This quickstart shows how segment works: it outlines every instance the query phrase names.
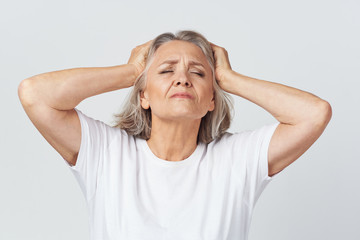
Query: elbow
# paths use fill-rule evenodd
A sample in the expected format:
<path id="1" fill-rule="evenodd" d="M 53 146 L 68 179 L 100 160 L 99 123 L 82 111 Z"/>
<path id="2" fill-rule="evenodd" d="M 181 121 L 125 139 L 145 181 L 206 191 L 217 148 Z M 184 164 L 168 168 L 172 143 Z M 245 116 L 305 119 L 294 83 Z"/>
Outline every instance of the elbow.
<path id="1" fill-rule="evenodd" d="M 318 105 L 316 112 L 316 113 L 313 119 L 316 123 L 316 124 L 322 128 L 325 128 L 328 124 L 330 121 L 332 117 L 332 108 L 329 102 L 325 101 L 326 100 L 321 100 Z"/>
<path id="2" fill-rule="evenodd" d="M 26 106 L 31 104 L 33 98 L 32 89 L 31 91 L 33 83 L 31 79 L 25 79 L 23 80 L 22 80 L 18 86 L 18 87 L 17 91 L 19 99 L 23 106 Z"/>
<path id="3" fill-rule="evenodd" d="M 328 122 L 331 120 L 332 116 L 332 108 L 329 102 L 328 102 L 324 100 L 321 107 L 321 110 L 323 114 L 323 121 Z"/>

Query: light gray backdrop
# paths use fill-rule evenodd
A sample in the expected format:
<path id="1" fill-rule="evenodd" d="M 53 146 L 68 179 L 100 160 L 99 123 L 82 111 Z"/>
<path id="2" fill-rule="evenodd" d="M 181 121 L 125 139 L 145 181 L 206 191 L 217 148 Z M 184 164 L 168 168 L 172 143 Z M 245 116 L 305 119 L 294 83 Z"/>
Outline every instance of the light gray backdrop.
<path id="1" fill-rule="evenodd" d="M 286 169 L 265 189 L 256 206 L 250 232 L 250 240 L 319 240 L 360 239 L 360 192 L 359 181 L 360 173 L 359 128 L 360 34 L 359 2 L 347 0 L 313 0 L 291 1 L 286 0 L 211 1 L 101 1 L 87 0 L 63 1 L 19 0 L 0 4 L 0 15 L 1 122 L 0 199 L 0 239 L 12 240 L 17 239 L 35 240 L 44 239 L 88 239 L 87 213 L 83 196 L 74 177 L 57 152 L 46 141 L 29 120 L 18 99 L 17 86 L 23 79 L 40 73 L 76 67 L 91 67 L 112 66 L 127 63 L 132 49 L 164 32 L 186 29 L 199 31 L 210 41 L 227 49 L 233 70 L 252 77 L 284 84 L 310 92 L 328 101 L 333 108 L 333 117 L 324 133 L 304 155 Z M 114 112 L 118 112 L 130 88 L 90 97 L 79 104 L 78 108 L 91 117 L 110 123 Z M 277 120 L 260 107 L 233 94 L 236 110 L 230 132 L 257 128 Z"/>

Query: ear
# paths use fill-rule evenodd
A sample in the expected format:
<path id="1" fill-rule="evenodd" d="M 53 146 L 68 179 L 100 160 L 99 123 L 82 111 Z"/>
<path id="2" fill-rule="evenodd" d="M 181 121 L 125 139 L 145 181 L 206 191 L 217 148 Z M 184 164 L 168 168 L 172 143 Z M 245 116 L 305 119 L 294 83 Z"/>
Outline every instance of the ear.
<path id="1" fill-rule="evenodd" d="M 145 91 L 140 91 L 140 103 L 142 107 L 142 108 L 147 109 L 149 109 L 150 105 L 147 97 Z"/>
<path id="2" fill-rule="evenodd" d="M 210 103 L 210 105 L 208 111 L 213 111 L 215 107 L 215 93 L 213 93 L 213 97 Z"/>

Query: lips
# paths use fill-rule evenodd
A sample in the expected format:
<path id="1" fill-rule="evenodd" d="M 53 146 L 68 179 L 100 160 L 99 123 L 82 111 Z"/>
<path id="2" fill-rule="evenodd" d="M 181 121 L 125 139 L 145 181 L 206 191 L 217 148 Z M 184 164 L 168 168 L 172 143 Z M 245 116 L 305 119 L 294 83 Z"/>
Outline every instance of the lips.
<path id="1" fill-rule="evenodd" d="M 186 92 L 179 92 L 174 94 L 170 97 L 188 98 L 192 98 L 194 97 L 190 94 Z"/>

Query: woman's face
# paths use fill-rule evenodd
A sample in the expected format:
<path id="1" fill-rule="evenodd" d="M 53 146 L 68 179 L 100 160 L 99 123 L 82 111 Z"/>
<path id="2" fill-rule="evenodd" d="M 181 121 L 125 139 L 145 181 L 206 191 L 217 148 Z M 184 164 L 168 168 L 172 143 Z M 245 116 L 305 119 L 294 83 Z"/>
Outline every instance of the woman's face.
<path id="1" fill-rule="evenodd" d="M 141 104 L 144 109 L 148 109 L 150 107 L 153 114 L 162 119 L 180 120 L 187 119 L 201 119 L 208 111 L 212 111 L 214 107 L 212 74 L 210 66 L 205 56 L 200 48 L 194 44 L 189 42 L 177 40 L 174 40 L 163 44 L 158 48 L 153 57 L 154 58 L 148 70 L 147 77 L 146 88 L 141 94 Z M 191 95 L 191 97 L 172 97 L 177 93 L 186 93 Z"/>

